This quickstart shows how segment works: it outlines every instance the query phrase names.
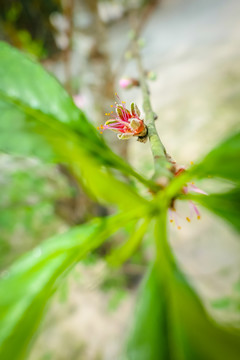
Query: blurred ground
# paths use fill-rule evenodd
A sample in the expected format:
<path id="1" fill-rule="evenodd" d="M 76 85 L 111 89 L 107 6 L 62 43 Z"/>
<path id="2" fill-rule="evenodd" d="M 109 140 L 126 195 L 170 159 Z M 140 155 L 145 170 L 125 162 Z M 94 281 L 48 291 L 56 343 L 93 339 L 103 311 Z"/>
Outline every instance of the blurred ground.
<path id="1" fill-rule="evenodd" d="M 240 4 L 239 0 L 194 0 L 166 0 L 161 2 L 151 16 L 143 33 L 146 44 L 143 50 L 143 59 L 147 69 L 155 71 L 159 77 L 156 82 L 151 83 L 151 92 L 153 107 L 158 116 L 157 126 L 168 151 L 178 163 L 187 164 L 204 154 L 237 125 L 240 107 L 240 72 L 239 67 L 240 45 L 240 24 L 239 20 Z M 102 292 L 99 288 L 99 279 L 105 271 L 104 264 L 98 263 L 91 269 L 82 265 L 76 270 L 80 275 L 80 281 L 73 281 L 72 274 L 69 282 L 68 301 L 59 302 L 59 292 L 52 302 L 40 335 L 30 357 L 31 360 L 49 359 L 60 360 L 118 360 L 121 347 L 134 307 L 135 292 L 129 291 L 123 298 L 116 310 L 109 311 L 109 293 Z M 206 211 L 202 211 L 202 220 L 187 224 L 184 219 L 189 210 L 186 205 L 180 211 L 182 230 L 170 229 L 172 244 L 183 267 L 210 308 L 210 301 L 234 293 L 233 287 L 240 279 L 240 246 L 233 232 L 224 224 Z M 120 69 L 119 76 L 136 74 L 135 65 L 133 61 L 119 67 L 119 61 L 129 41 L 127 34 L 130 25 L 124 19 L 109 26 L 109 50 L 114 70 Z M 150 173 L 151 158 L 148 146 L 132 141 L 129 146 L 130 161 L 145 174 Z M 240 319 L 236 317 L 234 304 L 223 310 L 214 310 L 216 315 L 223 321 L 232 320 L 236 325 L 240 325 Z M 119 93 L 122 99 L 129 101 L 134 100 L 141 105 L 141 95 L 138 89 Z M 57 74 L 61 73 L 61 64 L 54 64 Z M 73 58 L 73 62 L 80 63 L 78 51 L 77 56 Z M 209 184 L 200 184 L 204 189 L 209 190 Z M 76 44 L 81 49 L 82 44 Z"/>

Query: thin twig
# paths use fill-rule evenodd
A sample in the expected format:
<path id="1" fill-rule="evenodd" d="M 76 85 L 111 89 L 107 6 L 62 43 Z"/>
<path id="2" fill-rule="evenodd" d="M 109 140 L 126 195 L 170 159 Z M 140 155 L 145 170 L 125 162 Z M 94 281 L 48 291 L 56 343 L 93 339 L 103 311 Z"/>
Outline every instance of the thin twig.
<path id="1" fill-rule="evenodd" d="M 158 180 L 164 186 L 166 185 L 169 179 L 173 177 L 173 172 L 174 162 L 172 162 L 171 157 L 168 155 L 156 129 L 155 122 L 155 114 L 152 109 L 149 90 L 147 83 L 146 78 L 145 72 L 143 67 L 139 49 L 138 41 L 136 37 L 134 40 L 134 53 L 136 60 L 138 68 L 140 79 L 140 84 L 142 92 L 143 100 L 143 107 L 145 114 L 145 122 L 148 128 L 148 135 L 150 143 L 154 161 L 155 171 L 153 179 Z"/>
<path id="2" fill-rule="evenodd" d="M 157 5 L 159 4 L 159 0 L 153 0 L 148 2 L 147 3 L 147 4 L 141 9 L 130 11 L 129 15 L 128 16 L 130 23 L 134 23 L 135 24 L 134 28 L 135 36 L 139 37 L 153 11 L 155 10 Z M 122 73 L 127 62 L 125 56 L 127 52 L 132 50 L 132 40 L 131 38 L 125 48 L 121 55 L 118 56 L 118 62 L 113 74 L 115 79 L 116 78 L 118 77 L 119 73 Z M 138 21 L 137 22 L 135 21 L 136 15 L 136 11 L 137 13 L 137 17 Z"/>

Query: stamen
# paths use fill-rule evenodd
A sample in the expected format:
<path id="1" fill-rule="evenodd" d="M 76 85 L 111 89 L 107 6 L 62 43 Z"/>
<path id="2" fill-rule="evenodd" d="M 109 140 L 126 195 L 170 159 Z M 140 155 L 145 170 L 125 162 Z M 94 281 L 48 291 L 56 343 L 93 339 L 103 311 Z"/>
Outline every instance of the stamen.
<path id="1" fill-rule="evenodd" d="M 179 225 L 177 213 L 176 214 L 176 209 L 173 209 L 173 217 L 176 225 L 179 230 L 181 229 L 181 226 Z"/>
<path id="2" fill-rule="evenodd" d="M 97 130 L 99 130 L 100 129 L 98 125 Z"/>
<path id="3" fill-rule="evenodd" d="M 101 127 L 101 129 L 105 128 L 102 126 L 104 125 L 99 126 Z"/>
<path id="4" fill-rule="evenodd" d="M 197 193 L 204 194 L 202 195 L 207 195 L 207 193 L 199 188 L 198 188 L 193 184 L 195 183 L 191 183 L 190 186 L 190 190 L 191 190 Z"/>
<path id="5" fill-rule="evenodd" d="M 170 223 L 174 223 L 173 214 L 173 209 L 170 208 L 169 210 L 170 222 Z"/>
<path id="6" fill-rule="evenodd" d="M 113 106 L 114 105 L 110 105 L 111 109 Z"/>
<path id="7" fill-rule="evenodd" d="M 115 91 L 115 95 L 118 101 L 120 101 L 120 98 L 116 92 Z"/>
<path id="8" fill-rule="evenodd" d="M 186 217 L 186 219 L 188 222 L 192 222 L 191 221 L 189 217 Z"/>
<path id="9" fill-rule="evenodd" d="M 198 221 L 201 217 L 200 214 L 200 213 L 196 205 L 191 201 L 188 202 L 191 203 L 192 206 L 195 213 L 196 213 Z"/>
<path id="10" fill-rule="evenodd" d="M 194 162 L 192 161 L 189 162 L 191 163 L 189 164 L 194 165 Z"/>
<path id="11" fill-rule="evenodd" d="M 100 134 L 103 134 L 102 130 L 101 132 L 100 130 Z"/>

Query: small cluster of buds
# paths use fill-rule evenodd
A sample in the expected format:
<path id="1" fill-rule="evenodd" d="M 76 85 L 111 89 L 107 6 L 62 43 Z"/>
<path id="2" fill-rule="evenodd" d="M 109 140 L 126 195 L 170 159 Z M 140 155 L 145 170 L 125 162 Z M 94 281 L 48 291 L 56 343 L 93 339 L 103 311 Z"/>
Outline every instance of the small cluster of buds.
<path id="1" fill-rule="evenodd" d="M 136 104 L 134 103 L 131 104 L 131 109 L 129 110 L 126 108 L 124 100 L 121 104 L 115 103 L 115 109 L 116 113 L 115 117 L 110 119 L 106 121 L 104 125 L 102 125 L 97 129 L 101 131 L 100 134 L 104 130 L 110 130 L 116 132 L 119 139 L 122 140 L 129 139 L 129 138 L 137 136 L 139 141 L 145 142 L 147 139 L 147 128 L 143 121 L 140 117 L 140 112 Z M 112 116 L 113 112 L 112 110 L 110 113 L 106 113 L 107 116 Z M 113 105 L 110 106 L 113 107 Z"/>

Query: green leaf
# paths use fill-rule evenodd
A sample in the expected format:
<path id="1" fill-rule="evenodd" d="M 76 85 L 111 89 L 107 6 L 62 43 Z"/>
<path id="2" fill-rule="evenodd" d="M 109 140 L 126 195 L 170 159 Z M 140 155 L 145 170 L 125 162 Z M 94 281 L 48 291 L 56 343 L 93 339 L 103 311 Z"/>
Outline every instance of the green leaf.
<path id="1" fill-rule="evenodd" d="M 107 203 L 116 204 L 122 207 L 137 206 L 147 202 L 127 185 L 117 179 L 101 165 L 116 167 L 121 170 L 135 176 L 148 184 L 148 181 L 143 179 L 120 158 L 111 151 L 99 137 L 94 128 L 87 120 L 83 113 L 75 106 L 71 98 L 56 80 L 40 66 L 15 49 L 4 43 L 0 43 L 0 108 L 3 109 L 0 128 L 1 132 L 0 139 L 0 148 L 29 156 L 32 150 L 34 155 L 44 158 L 43 154 L 50 157 L 50 161 L 64 162 L 96 200 Z M 11 141 L 11 145 L 7 145 L 10 137 L 15 137 L 15 141 Z M 44 141 L 40 142 L 42 137 Z"/>
<path id="2" fill-rule="evenodd" d="M 216 147 L 193 169 L 197 176 L 202 177 L 217 177 L 226 179 L 235 182 L 240 182 L 240 168 L 239 164 L 240 154 L 240 132 L 239 132 L 231 136 Z"/>
<path id="3" fill-rule="evenodd" d="M 152 266 L 147 273 L 143 282 L 142 287 L 137 302 L 134 323 L 128 338 L 124 359 L 129 360 L 166 360 L 170 359 L 167 323 L 167 315 L 166 311 L 167 301 L 165 292 L 156 270 L 154 266 Z"/>
<path id="4" fill-rule="evenodd" d="M 125 162 L 110 150 L 99 135 L 94 127 L 87 119 L 83 112 L 75 106 L 72 99 L 54 77 L 48 73 L 38 64 L 6 43 L 0 41 L 0 100 L 14 106 L 25 116 L 25 120 L 31 131 L 46 134 L 48 129 L 58 137 L 61 136 L 63 149 L 66 143 L 74 134 L 78 134 L 76 140 L 79 146 L 84 147 L 86 152 L 90 155 L 102 165 L 113 167 L 118 169 L 126 174 L 134 176 L 148 186 L 154 187 L 153 183 L 143 178 L 138 174 Z M 9 133 L 14 120 L 14 116 L 9 123 Z M 16 151 L 19 142 L 15 142 L 15 147 Z M 20 142 L 21 148 L 23 146 Z"/>
<path id="5" fill-rule="evenodd" d="M 10 103 L 4 102 L 0 99 L 0 111 L 1 115 L 0 128 L 0 150 L 6 153 L 9 153 L 15 155 L 32 156 L 37 157 L 45 161 L 53 161 L 56 157 L 53 151 L 48 143 L 43 136 L 32 130 L 33 124 L 30 123 L 30 118 L 26 122 L 26 115 L 20 110 L 15 106 L 11 105 Z M 36 126 L 33 127 L 36 131 Z"/>
<path id="6" fill-rule="evenodd" d="M 106 259 L 111 266 L 119 266 L 129 259 L 132 256 L 139 246 L 148 227 L 150 221 L 149 217 L 148 219 L 140 220 L 140 225 L 138 221 L 138 223 L 133 230 L 132 234 L 123 245 L 113 250 L 109 256 Z"/>
<path id="7" fill-rule="evenodd" d="M 217 146 L 199 163 L 191 167 L 180 175 L 174 178 L 166 189 L 166 194 L 169 200 L 169 201 L 180 193 L 184 185 L 188 182 L 195 178 L 221 178 L 235 183 L 239 183 L 240 179 L 240 168 L 239 164 L 240 154 L 240 132 L 237 132 L 221 143 Z M 159 196 L 161 197 L 161 193 Z"/>
<path id="8" fill-rule="evenodd" d="M 72 99 L 62 87 L 59 82 L 39 65 L 28 57 L 6 43 L 0 41 L 0 76 L 1 80 L 0 87 L 0 95 L 4 100 L 14 104 L 23 109 L 32 109 L 33 112 L 40 112 L 63 123 L 68 124 L 71 128 L 76 129 L 79 133 L 87 135 L 89 131 L 92 131 L 92 138 L 99 142 L 96 132 L 93 131 L 93 127 L 89 124 L 81 111 L 74 104 Z"/>
<path id="9" fill-rule="evenodd" d="M 85 187 L 86 191 L 98 201 L 106 204 L 109 203 L 120 206 L 122 208 L 129 208 L 129 206 L 142 206 L 148 203 L 141 197 L 129 186 L 115 178 L 111 173 L 99 165 L 98 161 L 89 154 L 84 145 L 79 143 L 79 139 L 73 131 L 54 119 L 49 122 L 44 118 L 41 118 L 41 122 L 32 121 L 32 117 L 23 113 L 17 108 L 0 101 L 0 110 L 2 110 L 2 120 L 0 123 L 0 146 L 4 149 L 18 154 L 19 152 L 24 155 L 35 155 L 45 160 L 47 158 L 52 161 L 57 161 L 65 163 L 68 168 L 73 172 L 81 184 Z M 15 131 L 12 134 L 8 124 L 12 120 Z M 32 135 L 31 130 L 33 127 L 35 130 Z M 24 121 L 27 116 L 28 122 Z M 13 141 L 9 141 L 10 137 Z"/>
<path id="10" fill-rule="evenodd" d="M 168 329 L 170 329 L 171 343 L 171 347 L 173 354 L 172 359 L 196 360 L 224 360 L 227 358 L 233 360 L 238 360 L 240 352 L 240 332 L 216 323 L 207 313 L 198 295 L 186 277 L 180 269 L 172 253 L 167 241 L 166 224 L 166 213 L 162 212 L 157 222 L 156 229 L 156 244 L 158 248 L 158 261 L 157 261 L 159 272 L 161 272 L 168 298 L 168 310 L 169 318 Z"/>
<path id="11" fill-rule="evenodd" d="M 145 212 L 144 208 L 148 207 L 150 203 L 137 193 L 133 188 L 114 177 L 111 173 L 104 168 L 100 167 L 97 161 L 93 157 L 88 156 L 84 148 L 78 146 L 78 144 L 74 141 L 67 141 L 64 148 L 61 139 L 56 137 L 52 138 L 51 142 L 56 152 L 59 156 L 62 159 L 75 175 L 86 191 L 98 201 L 105 204 L 109 203 L 114 205 L 118 205 L 120 208 L 128 210 L 131 208 L 139 207 Z"/>
<path id="12" fill-rule="evenodd" d="M 199 203 L 207 208 L 214 213 L 222 218 L 228 222 L 240 233 L 240 188 L 235 188 L 228 192 L 211 194 L 207 196 L 197 195 L 191 197 L 191 199 Z"/>
<path id="13" fill-rule="evenodd" d="M 226 297 L 219 298 L 215 300 L 211 301 L 211 304 L 213 308 L 218 309 L 224 309 L 230 307 L 233 301 L 230 297 L 224 296 Z"/>
<path id="14" fill-rule="evenodd" d="M 75 228 L 64 234 L 56 236 L 44 242 L 34 250 L 20 258 L 9 270 L 4 272 L 0 281 L 0 356 L 1 360 L 10 360 L 25 359 L 28 351 L 29 345 L 37 329 L 49 299 L 64 274 L 68 271 L 82 258 L 89 252 L 101 245 L 103 241 L 118 229 L 121 225 L 139 216 L 138 211 L 117 215 L 113 217 L 97 219 L 87 224 Z"/>

